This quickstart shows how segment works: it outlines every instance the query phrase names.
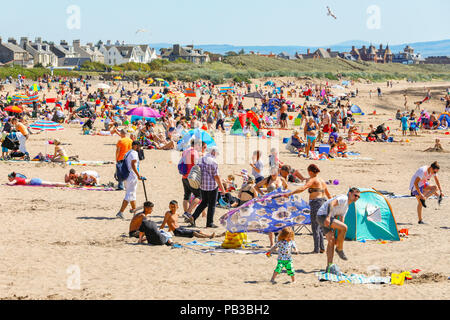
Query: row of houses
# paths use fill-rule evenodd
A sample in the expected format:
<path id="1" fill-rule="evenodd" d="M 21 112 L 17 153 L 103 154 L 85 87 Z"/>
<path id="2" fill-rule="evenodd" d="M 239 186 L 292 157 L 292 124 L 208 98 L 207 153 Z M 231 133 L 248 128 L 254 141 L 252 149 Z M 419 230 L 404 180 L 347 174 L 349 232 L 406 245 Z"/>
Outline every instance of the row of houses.
<path id="1" fill-rule="evenodd" d="M 368 47 L 363 46 L 359 49 L 353 46 L 351 52 L 344 52 L 332 51 L 329 47 L 329 49 L 320 48 L 312 52 L 309 48 L 305 54 L 301 54 L 297 53 L 293 55 L 283 52 L 277 55 L 274 54 L 264 55 L 270 57 L 276 57 L 281 59 L 292 60 L 315 59 L 327 59 L 340 57 L 340 58 L 352 61 L 362 61 L 386 64 L 387 63 L 418 64 L 427 63 L 427 59 L 424 59 L 419 53 L 414 53 L 414 49 L 409 46 L 405 47 L 403 52 L 396 54 L 392 53 L 391 49 L 387 46 L 380 45 L 378 49 L 372 45 Z M 253 51 L 251 54 L 255 54 Z"/>
<path id="2" fill-rule="evenodd" d="M 156 50 L 147 45 L 127 45 L 117 42 L 112 46 L 109 41 L 106 45 L 99 41 L 96 45 L 89 43 L 82 45 L 80 40 L 74 40 L 71 45 L 63 39 L 59 44 L 45 42 L 40 38 L 36 38 L 34 42 L 25 37 L 22 37 L 18 43 L 13 37 L 4 42 L 0 37 L 0 63 L 4 65 L 14 64 L 29 68 L 37 65 L 41 65 L 45 67 L 54 67 L 73 68 L 78 67 L 87 61 L 96 62 L 113 66 L 131 62 L 142 63 L 149 63 L 158 58 Z"/>

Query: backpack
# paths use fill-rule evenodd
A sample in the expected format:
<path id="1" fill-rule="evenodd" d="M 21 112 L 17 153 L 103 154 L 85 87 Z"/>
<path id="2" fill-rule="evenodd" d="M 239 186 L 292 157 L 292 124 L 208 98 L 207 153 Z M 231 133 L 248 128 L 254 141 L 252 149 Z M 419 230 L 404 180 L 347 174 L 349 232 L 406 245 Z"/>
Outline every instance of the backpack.
<path id="1" fill-rule="evenodd" d="M 201 175 L 202 175 L 200 166 L 196 165 L 193 167 L 192 167 L 191 171 L 188 177 L 188 181 L 190 186 L 194 189 L 200 189 L 201 183 Z"/>
<path id="2" fill-rule="evenodd" d="M 117 181 L 122 182 L 128 179 L 129 175 L 130 175 L 130 171 L 127 165 L 126 160 L 130 153 L 131 152 L 128 152 L 125 157 L 124 160 L 120 161 L 116 164 L 116 172 L 115 177 Z"/>
<path id="3" fill-rule="evenodd" d="M 180 160 L 180 162 L 178 164 L 178 170 L 180 175 L 185 176 L 187 173 L 188 175 L 188 167 L 186 163 L 184 162 L 184 158 L 183 156 Z"/>

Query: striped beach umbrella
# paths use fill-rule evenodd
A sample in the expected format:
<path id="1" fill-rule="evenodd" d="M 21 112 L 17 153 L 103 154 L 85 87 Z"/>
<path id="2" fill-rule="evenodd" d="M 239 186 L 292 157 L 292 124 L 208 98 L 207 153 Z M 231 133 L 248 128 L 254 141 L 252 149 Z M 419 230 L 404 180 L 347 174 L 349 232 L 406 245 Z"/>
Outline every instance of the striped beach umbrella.
<path id="1" fill-rule="evenodd" d="M 23 94 L 17 94 L 12 96 L 12 101 L 17 102 L 22 102 L 28 100 L 28 96 Z"/>
<path id="2" fill-rule="evenodd" d="M 6 108 L 5 107 L 5 111 L 13 113 L 21 113 L 23 112 L 22 108 L 21 108 L 18 106 L 10 106 Z"/>
<path id="3" fill-rule="evenodd" d="M 30 128 L 34 130 L 49 131 L 59 131 L 64 130 L 64 127 L 57 123 L 52 121 L 48 121 L 40 120 L 30 125 Z"/>
<path id="4" fill-rule="evenodd" d="M 29 96 L 28 95 L 26 99 L 21 102 L 26 105 L 30 105 L 34 103 L 32 102 L 37 102 L 39 100 L 39 96 L 37 94 L 35 95 Z"/>

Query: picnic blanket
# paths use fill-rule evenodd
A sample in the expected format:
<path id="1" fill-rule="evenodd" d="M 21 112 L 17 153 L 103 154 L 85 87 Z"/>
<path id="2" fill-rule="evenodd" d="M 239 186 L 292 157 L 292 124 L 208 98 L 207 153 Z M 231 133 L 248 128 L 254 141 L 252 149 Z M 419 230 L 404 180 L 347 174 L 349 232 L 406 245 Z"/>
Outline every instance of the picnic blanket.
<path id="1" fill-rule="evenodd" d="M 98 166 L 114 164 L 114 162 L 106 161 L 70 161 L 63 163 L 54 162 L 46 161 L 35 161 L 37 160 L 32 161 L 18 160 L 0 160 L 1 162 L 6 163 L 35 163 L 33 164 L 51 163 L 64 165 L 75 166 Z"/>
<path id="2" fill-rule="evenodd" d="M 319 281 L 328 281 L 340 283 L 363 284 L 391 284 L 391 277 L 381 277 L 371 276 L 369 277 L 364 275 L 358 274 L 345 275 L 345 274 L 338 275 L 329 273 L 321 272 L 316 272 L 315 274 L 318 278 Z"/>

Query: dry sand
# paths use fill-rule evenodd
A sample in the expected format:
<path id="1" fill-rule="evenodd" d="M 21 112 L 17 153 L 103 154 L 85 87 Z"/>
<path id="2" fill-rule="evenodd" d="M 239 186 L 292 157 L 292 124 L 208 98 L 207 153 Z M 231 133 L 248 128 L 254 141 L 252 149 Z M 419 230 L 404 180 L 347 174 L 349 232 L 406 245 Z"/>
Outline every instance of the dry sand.
<path id="1" fill-rule="evenodd" d="M 135 239 L 127 238 L 130 213 L 126 214 L 127 222 L 114 219 L 124 196 L 123 192 L 101 192 L 22 187 L 8 187 L 1 185 L 0 256 L 0 298 L 11 299 L 290 299 L 449 299 L 450 225 L 449 200 L 445 199 L 440 208 L 435 200 L 428 201 L 429 208 L 424 211 L 424 218 L 428 225 L 417 225 L 416 203 L 414 199 L 390 200 L 400 229 L 409 227 L 410 237 L 400 242 L 386 244 L 346 242 L 345 248 L 349 261 L 335 260 L 344 273 L 367 273 L 370 266 L 377 266 L 387 272 L 395 272 L 417 269 L 424 270 L 418 278 L 401 287 L 390 285 L 371 287 L 363 285 L 324 283 L 318 281 L 314 273 L 323 269 L 326 263 L 326 255 L 311 255 L 313 241 L 310 235 L 297 236 L 296 241 L 301 254 L 293 257 L 298 279 L 295 284 L 283 284 L 290 279 L 284 273 L 276 286 L 269 283 L 277 258 L 267 259 L 265 255 L 206 254 L 183 249 L 137 245 Z M 340 185 L 330 187 L 332 194 L 344 193 L 349 186 L 370 187 L 408 195 L 409 180 L 416 169 L 437 160 L 442 166 L 440 177 L 445 193 L 450 193 L 450 160 L 448 154 L 420 152 L 434 145 L 435 137 L 449 137 L 442 141 L 444 149 L 450 150 L 450 137 L 439 133 L 424 133 L 410 139 L 412 143 L 374 144 L 360 143 L 350 146 L 350 150 L 360 152 L 362 157 L 373 157 L 374 161 L 319 161 L 323 179 L 340 179 Z M 425 83 L 410 84 L 396 82 L 393 89 L 386 89 L 386 84 L 379 84 L 385 95 L 382 99 L 368 97 L 368 90 L 376 91 L 377 84 L 357 84 L 361 96 L 351 101 L 359 105 L 367 115 L 377 109 L 377 115 L 357 117 L 358 123 L 366 129 L 369 124 L 378 125 L 384 122 L 393 129 L 398 129 L 399 122 L 387 120 L 395 117 L 395 111 L 403 106 L 403 91 L 407 87 L 410 104 L 425 97 L 424 86 L 437 88 L 432 92 L 435 99 L 423 106 L 428 110 L 443 111 L 443 103 L 436 99 L 436 95 L 442 96 L 449 83 Z M 146 151 L 146 160 L 141 163 L 141 172 L 148 178 L 147 187 L 150 199 L 155 203 L 153 218 L 159 224 L 170 200 L 182 201 L 182 187 L 173 153 L 161 151 Z M 113 161 L 117 137 L 83 136 L 78 126 L 66 125 L 66 131 L 49 134 L 49 138 L 57 138 L 72 145 L 65 147 L 70 155 L 79 155 L 80 159 Z M 14 171 L 51 181 L 62 181 L 70 167 L 48 164 L 0 164 L 0 178 L 4 185 L 8 173 Z M 281 132 L 281 136 L 276 138 L 281 152 L 281 160 L 304 173 L 311 162 L 288 154 L 280 142 L 290 132 Z M 78 170 L 91 169 L 99 172 L 103 182 L 113 181 L 114 165 L 73 167 Z M 27 146 L 32 156 L 44 150 L 45 134 L 31 136 Z M 75 270 L 72 266 L 79 268 L 81 283 L 80 290 L 67 289 Z M 219 166 L 223 177 L 244 168 L 251 169 L 246 165 L 227 165 Z M 256 149 L 257 140 L 240 138 L 238 148 Z M 249 234 L 249 238 L 264 246 L 268 245 L 267 235 Z M 144 202 L 143 188 L 139 185 L 138 202 Z M 216 223 L 226 211 L 219 208 L 216 213 Z M 201 218 L 197 224 L 200 228 L 205 226 L 205 219 Z M 229 155 L 231 142 L 227 142 L 225 153 Z M 271 146 L 260 146 L 266 155 Z M 191 240 L 176 238 L 183 245 Z M 396 140 L 401 139 L 401 131 L 396 131 Z M 246 100 L 247 104 L 252 105 L 253 101 Z"/>

